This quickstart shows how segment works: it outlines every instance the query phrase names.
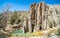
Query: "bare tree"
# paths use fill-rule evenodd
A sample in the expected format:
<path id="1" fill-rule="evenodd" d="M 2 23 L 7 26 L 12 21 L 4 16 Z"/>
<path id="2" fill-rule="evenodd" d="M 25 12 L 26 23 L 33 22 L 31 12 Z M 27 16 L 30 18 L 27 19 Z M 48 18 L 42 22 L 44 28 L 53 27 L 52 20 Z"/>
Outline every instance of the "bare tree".
<path id="1" fill-rule="evenodd" d="M 5 22 L 4 26 L 5 24 L 5 28 L 7 26 L 8 14 L 10 10 L 11 6 L 10 4 L 7 4 L 5 9 L 6 11 L 5 10 L 5 15 L 3 15 L 5 19 L 4 22 Z"/>
<path id="2" fill-rule="evenodd" d="M 10 4 L 7 4 L 5 8 L 4 6 L 4 9 L 1 11 L 5 13 L 2 13 L 3 19 L 2 17 L 3 22 L 2 20 L 3 28 L 2 29 L 4 30 L 0 31 L 2 34 L 6 34 L 9 35 L 7 33 L 10 33 L 8 32 L 6 32 L 5 27 L 6 29 L 8 17 L 7 13 L 8 14 L 9 13 L 11 6 Z M 3 32 L 2 33 L 2 31 L 3 31 Z"/>

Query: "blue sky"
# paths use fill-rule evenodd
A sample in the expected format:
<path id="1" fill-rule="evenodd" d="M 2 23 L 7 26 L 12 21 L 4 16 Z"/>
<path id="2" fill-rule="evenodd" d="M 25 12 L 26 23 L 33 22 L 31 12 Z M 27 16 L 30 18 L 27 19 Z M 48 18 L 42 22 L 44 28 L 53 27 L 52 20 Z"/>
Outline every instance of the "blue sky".
<path id="1" fill-rule="evenodd" d="M 41 1 L 43 1 L 47 4 L 60 4 L 60 0 L 0 0 L 0 11 L 1 11 L 6 8 L 7 4 L 10 4 L 11 5 L 10 10 L 12 11 L 16 10 L 21 11 L 28 11 L 29 10 L 30 4 L 35 3 L 35 2 L 38 3 Z"/>

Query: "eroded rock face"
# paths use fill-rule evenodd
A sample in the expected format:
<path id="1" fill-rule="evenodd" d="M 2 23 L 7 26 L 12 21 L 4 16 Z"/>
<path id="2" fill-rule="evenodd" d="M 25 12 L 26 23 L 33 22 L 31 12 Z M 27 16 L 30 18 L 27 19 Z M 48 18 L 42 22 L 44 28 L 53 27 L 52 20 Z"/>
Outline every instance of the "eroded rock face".
<path id="1" fill-rule="evenodd" d="M 34 26 L 36 26 L 36 18 L 37 20 L 36 15 L 36 3 L 35 3 L 33 4 L 32 4 L 30 8 L 31 18 L 30 17 L 31 21 L 31 30 L 32 28 L 31 32 L 35 31 L 34 30 Z"/>
<path id="2" fill-rule="evenodd" d="M 45 16 L 44 11 L 46 11 L 46 5 L 42 2 L 37 5 L 35 4 L 32 4 L 30 8 L 31 18 L 31 23 L 32 31 L 35 29 L 33 28 L 39 26 L 38 29 L 39 27 L 41 31 L 42 29 L 42 24 L 44 23 L 41 23 L 45 20 Z"/>
<path id="3" fill-rule="evenodd" d="M 32 4 L 30 8 L 30 21 L 29 22 L 32 22 L 30 23 L 31 25 L 30 26 L 31 28 L 30 29 L 33 29 L 31 30 L 33 32 L 33 30 L 36 30 L 37 28 L 40 28 L 38 30 L 45 30 L 49 28 L 48 24 L 49 24 L 49 20 L 52 23 L 52 27 L 56 25 L 54 25 L 53 21 L 51 21 L 53 19 L 54 21 L 56 21 L 57 19 L 56 20 L 53 18 L 55 16 L 57 18 L 57 16 L 56 16 L 57 14 L 54 12 L 55 11 L 54 9 L 55 9 L 54 7 L 51 7 L 43 2 L 40 2 L 39 4 Z M 52 8 L 53 10 L 52 10 L 53 11 L 52 13 L 50 13 L 51 9 Z M 50 17 L 51 17 L 51 18 Z M 50 18 L 50 19 L 49 18 Z M 59 20 L 59 19 L 58 19 Z M 56 23 L 56 22 L 55 22 Z M 58 22 L 57 22 L 58 23 Z M 57 25 L 58 25 L 58 24 Z"/>

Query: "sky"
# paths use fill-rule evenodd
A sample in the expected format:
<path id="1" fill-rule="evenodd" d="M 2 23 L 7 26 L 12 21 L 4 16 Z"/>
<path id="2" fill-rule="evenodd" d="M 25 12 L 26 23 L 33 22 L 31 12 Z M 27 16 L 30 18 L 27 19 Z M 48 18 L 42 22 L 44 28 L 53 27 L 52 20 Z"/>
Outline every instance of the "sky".
<path id="1" fill-rule="evenodd" d="M 46 3 L 47 4 L 53 4 L 51 5 L 56 4 L 60 4 L 60 0 L 0 0 L 0 11 L 5 10 L 8 4 L 10 5 L 10 11 L 15 11 L 13 10 L 22 11 L 28 11 L 29 9 L 31 4 L 35 3 L 39 4 L 38 3 L 42 1 Z"/>

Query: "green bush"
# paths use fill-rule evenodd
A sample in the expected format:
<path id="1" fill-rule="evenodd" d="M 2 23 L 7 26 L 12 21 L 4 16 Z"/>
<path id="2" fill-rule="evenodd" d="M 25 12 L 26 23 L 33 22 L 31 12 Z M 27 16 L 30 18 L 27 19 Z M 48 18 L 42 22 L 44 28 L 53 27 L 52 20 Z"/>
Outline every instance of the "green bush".
<path id="1" fill-rule="evenodd" d="M 58 33 L 60 33 L 60 27 L 58 30 Z"/>
<path id="2" fill-rule="evenodd" d="M 13 24 L 14 24 L 18 17 L 16 10 L 13 14 L 12 16 L 11 14 L 11 19 L 10 23 Z"/>
<path id="3" fill-rule="evenodd" d="M 56 35 L 59 35 L 60 37 L 60 29 L 59 27 L 56 33 Z"/>

